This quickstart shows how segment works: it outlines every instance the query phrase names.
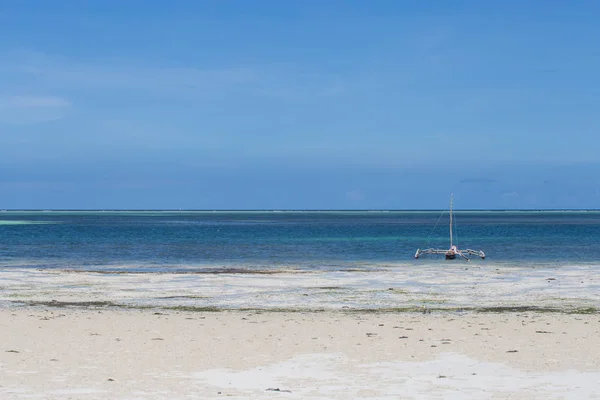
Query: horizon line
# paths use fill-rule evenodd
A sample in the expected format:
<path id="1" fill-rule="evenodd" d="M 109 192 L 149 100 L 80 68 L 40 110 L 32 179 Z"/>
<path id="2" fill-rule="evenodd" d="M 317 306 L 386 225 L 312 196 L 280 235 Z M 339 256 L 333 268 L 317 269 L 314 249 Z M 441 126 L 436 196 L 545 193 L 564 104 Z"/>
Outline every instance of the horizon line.
<path id="1" fill-rule="evenodd" d="M 59 208 L 55 209 L 35 208 L 26 208 L 22 209 L 14 208 L 9 208 L 5 209 L 0 209 L 0 212 L 121 212 L 125 211 L 132 212 L 415 212 L 448 211 L 448 208 L 444 209 L 342 209 L 298 209 L 294 208 L 272 209 L 182 209 L 184 208 L 146 209 L 126 208 L 122 209 L 112 208 L 101 209 L 93 208 Z M 495 212 L 518 211 L 537 212 L 562 211 L 600 211 L 600 209 L 592 208 L 528 208 L 488 209 L 480 208 L 458 209 L 454 208 L 453 211 L 476 211 Z"/>

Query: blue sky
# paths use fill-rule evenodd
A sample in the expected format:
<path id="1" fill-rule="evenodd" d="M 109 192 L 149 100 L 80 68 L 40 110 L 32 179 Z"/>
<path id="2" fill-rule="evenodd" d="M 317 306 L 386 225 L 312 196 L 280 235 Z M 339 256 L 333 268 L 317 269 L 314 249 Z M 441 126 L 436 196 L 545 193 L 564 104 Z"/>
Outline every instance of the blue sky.
<path id="1" fill-rule="evenodd" d="M 600 28 L 597 23 L 600 5 L 593 1 L 503 1 L 224 1 L 24 1 L 5 1 L 0 4 L 0 208 L 83 208 L 301 209 L 444 208 L 452 191 L 458 208 L 600 208 Z"/>

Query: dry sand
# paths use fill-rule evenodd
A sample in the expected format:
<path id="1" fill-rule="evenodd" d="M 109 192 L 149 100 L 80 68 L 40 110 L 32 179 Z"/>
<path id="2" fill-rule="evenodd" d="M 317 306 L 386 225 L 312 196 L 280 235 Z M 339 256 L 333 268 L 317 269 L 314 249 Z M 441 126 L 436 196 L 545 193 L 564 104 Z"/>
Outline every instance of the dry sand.
<path id="1" fill-rule="evenodd" d="M 298 312 L 252 312 L 236 311 L 199 313 L 159 310 L 80 309 L 51 307 L 8 307 L 0 310 L 0 399 L 209 399 L 213 398 L 264 399 L 300 398 L 305 399 L 501 399 L 577 399 L 600 398 L 600 314 L 443 312 L 427 314 L 418 313 Z"/>

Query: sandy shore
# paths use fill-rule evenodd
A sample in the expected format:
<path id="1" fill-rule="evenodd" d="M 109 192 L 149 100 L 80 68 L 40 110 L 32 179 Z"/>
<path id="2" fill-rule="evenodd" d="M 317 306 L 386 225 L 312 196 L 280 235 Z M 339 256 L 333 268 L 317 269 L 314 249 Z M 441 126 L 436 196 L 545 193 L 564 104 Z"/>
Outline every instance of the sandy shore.
<path id="1" fill-rule="evenodd" d="M 0 399 L 177 399 L 236 398 L 392 399 L 405 398 L 430 399 L 482 399 L 486 398 L 539 399 L 556 398 L 585 399 L 600 397 L 600 316 L 551 313 L 467 313 L 449 312 L 433 313 L 279 312 L 275 313 L 234 311 L 201 313 L 160 310 L 120 310 L 100 308 L 11 307 L 0 310 Z"/>
<path id="2" fill-rule="evenodd" d="M 534 308 L 555 309 L 563 311 L 600 311 L 600 265 L 568 265 L 539 268 L 510 265 L 463 263 L 443 263 L 411 265 L 370 265 L 368 269 L 310 272 L 281 270 L 275 273 L 175 274 L 145 273 L 98 273 L 81 271 L 39 270 L 14 268 L 0 269 L 0 306 L 15 304 L 32 305 L 54 301 L 68 303 L 100 302 L 125 307 L 142 307 L 146 306 L 202 308 L 304 310 L 383 309 L 406 310 L 426 308 L 433 310 L 450 310 L 503 307 L 508 308 Z"/>
<path id="3" fill-rule="evenodd" d="M 541 268 L 507 265 L 454 264 L 371 266 L 366 270 L 304 272 L 197 274 L 117 273 L 19 269 L 0 269 L 0 399 L 209 399 L 213 398 L 384 399 L 577 399 L 600 398 L 600 285 L 597 265 L 568 265 Z"/>

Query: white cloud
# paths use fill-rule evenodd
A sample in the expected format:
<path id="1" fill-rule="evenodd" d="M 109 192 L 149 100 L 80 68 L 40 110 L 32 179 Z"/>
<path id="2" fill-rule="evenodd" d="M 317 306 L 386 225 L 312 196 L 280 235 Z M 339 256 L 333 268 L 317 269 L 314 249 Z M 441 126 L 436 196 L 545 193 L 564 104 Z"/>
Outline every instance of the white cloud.
<path id="1" fill-rule="evenodd" d="M 0 70 L 6 77 L 11 76 L 10 83 L 18 81 L 21 85 L 49 91 L 58 90 L 64 91 L 81 90 L 131 90 L 180 95 L 184 94 L 199 95 L 221 95 L 231 90 L 243 90 L 256 95 L 284 97 L 330 97 L 345 94 L 348 88 L 340 76 L 326 73 L 312 73 L 287 63 L 274 63 L 258 65 L 239 65 L 216 67 L 188 66 L 175 66 L 163 60 L 159 63 L 125 59 L 107 59 L 92 61 L 29 51 L 0 53 Z"/>
<path id="2" fill-rule="evenodd" d="M 0 97 L 0 123 L 17 124 L 28 124 L 44 122 L 61 119 L 65 116 L 67 111 L 71 104 L 69 100 L 58 96 L 38 95 L 14 95 L 8 96 Z"/>
<path id="3" fill-rule="evenodd" d="M 27 81 L 46 88 L 61 88 L 65 89 L 74 88 L 142 89 L 164 91 L 174 91 L 199 89 L 203 90 L 218 89 L 230 85 L 238 85 L 251 82 L 256 79 L 255 72 L 252 68 L 239 67 L 206 69 L 187 67 L 159 66 L 146 64 L 129 60 L 105 60 L 98 62 L 89 62 L 71 58 L 57 56 L 36 52 L 21 51 L 14 54 L 0 54 L 0 59 L 10 60 L 11 71 Z"/>
<path id="4" fill-rule="evenodd" d="M 242 84 L 250 81 L 254 78 L 250 69 L 236 68 L 217 70 L 199 70 L 191 68 L 165 68 L 122 66 L 117 67 L 82 65 L 49 65 L 35 72 L 36 78 L 43 80 L 46 84 L 67 87 L 114 87 L 134 89 L 157 89 L 170 91 L 184 89 L 207 89 L 229 85 Z"/>
<path id="5" fill-rule="evenodd" d="M 23 109 L 24 108 L 57 108 L 66 107 L 70 105 L 69 101 L 63 98 L 55 96 L 9 96 L 0 101 L 0 107 L 15 108 Z"/>

